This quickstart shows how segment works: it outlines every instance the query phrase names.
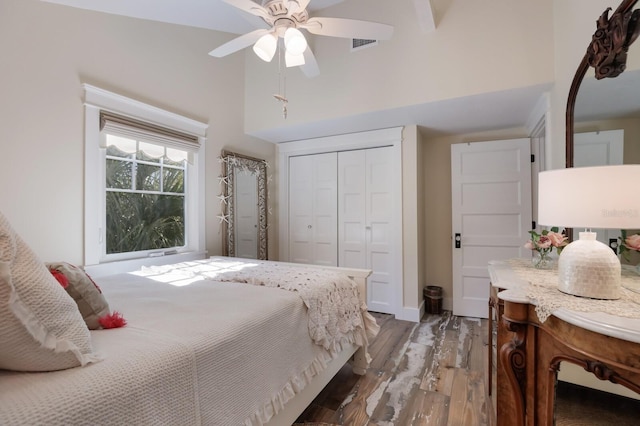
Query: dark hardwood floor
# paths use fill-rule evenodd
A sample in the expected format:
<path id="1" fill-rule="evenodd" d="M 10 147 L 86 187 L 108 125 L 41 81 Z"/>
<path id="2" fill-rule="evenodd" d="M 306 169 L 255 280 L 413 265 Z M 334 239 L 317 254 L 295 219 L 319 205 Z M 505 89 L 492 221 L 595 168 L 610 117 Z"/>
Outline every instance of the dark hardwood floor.
<path id="1" fill-rule="evenodd" d="M 419 324 L 397 320 L 390 315 L 374 314 L 381 327 L 380 333 L 370 345 L 371 364 L 365 376 L 354 375 L 349 365 L 345 366 L 299 418 L 297 424 L 318 425 L 482 425 L 494 424 L 491 418 L 494 409 L 488 409 L 491 403 L 486 387 L 486 375 L 487 320 L 456 317 L 446 310 L 442 315 L 426 315 Z"/>
<path id="2" fill-rule="evenodd" d="M 448 310 L 441 315 L 426 315 L 419 324 L 397 320 L 392 315 L 373 314 L 381 327 L 380 333 L 370 345 L 371 364 L 364 377 L 353 374 L 350 366 L 346 364 L 299 418 L 296 425 L 313 426 L 362 426 L 366 425 L 387 426 L 475 426 L 495 424 L 495 373 L 492 382 L 493 392 L 489 397 L 487 387 L 488 321 L 454 316 Z M 639 425 L 640 401 L 634 400 L 571 385 L 559 384 L 557 396 L 556 426 L 591 425 Z M 492 349 L 495 355 L 495 338 Z M 495 372 L 496 355 L 493 360 Z"/>

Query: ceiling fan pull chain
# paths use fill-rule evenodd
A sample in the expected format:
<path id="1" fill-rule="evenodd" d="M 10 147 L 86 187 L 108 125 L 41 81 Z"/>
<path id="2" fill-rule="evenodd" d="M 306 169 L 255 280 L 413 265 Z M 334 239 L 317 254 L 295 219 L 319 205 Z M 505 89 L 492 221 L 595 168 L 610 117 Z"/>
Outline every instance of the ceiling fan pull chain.
<path id="1" fill-rule="evenodd" d="M 283 50 L 284 49 L 280 48 L 278 53 L 278 94 L 275 94 L 274 97 L 277 101 L 282 102 L 283 106 L 283 118 L 286 119 L 288 114 L 287 107 L 288 101 L 286 97 L 286 76 L 285 72 L 286 70 L 283 66 Z"/>
<path id="2" fill-rule="evenodd" d="M 279 46 L 278 53 L 278 94 L 281 94 L 284 98 L 284 94 L 282 92 L 282 83 L 283 61 L 283 49 Z"/>

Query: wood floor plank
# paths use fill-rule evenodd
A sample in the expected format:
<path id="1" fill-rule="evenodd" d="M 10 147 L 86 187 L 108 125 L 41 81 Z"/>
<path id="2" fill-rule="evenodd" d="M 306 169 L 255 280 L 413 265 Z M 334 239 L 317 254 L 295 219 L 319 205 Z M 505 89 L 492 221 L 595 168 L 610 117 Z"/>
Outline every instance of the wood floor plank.
<path id="1" fill-rule="evenodd" d="M 453 380 L 453 369 L 455 368 L 458 351 L 458 336 L 456 330 L 444 329 L 443 337 L 440 341 L 440 345 L 436 347 L 431 371 L 422 378 L 421 389 L 428 391 L 436 391 L 447 395 L 451 395 L 451 387 Z"/>
<path id="2" fill-rule="evenodd" d="M 488 425 L 487 409 L 482 372 L 466 370 L 458 367 L 455 371 L 451 397 L 449 407 L 448 420 L 449 424 L 465 426 L 475 426 Z"/>
<path id="3" fill-rule="evenodd" d="M 425 345 L 418 343 L 410 342 L 407 347 L 400 362 L 386 388 L 383 395 L 378 404 L 370 419 L 381 423 L 386 422 L 393 425 L 398 424 L 398 420 L 401 416 L 404 410 L 409 409 L 410 403 L 415 393 L 419 390 L 420 384 L 420 379 L 425 369 L 425 360 L 431 348 Z"/>
<path id="4" fill-rule="evenodd" d="M 321 392 L 316 398 L 315 402 L 336 412 L 353 391 L 354 388 L 360 379 L 360 376 L 354 374 L 350 364 L 345 364 L 338 372 L 334 378 Z"/>
<path id="5" fill-rule="evenodd" d="M 486 355 L 487 347 L 485 343 L 486 339 L 486 328 L 483 328 L 480 320 L 473 320 L 469 335 L 469 343 L 468 362 L 467 369 L 477 371 L 484 372 L 487 368 L 487 357 Z"/>
<path id="6" fill-rule="evenodd" d="M 369 370 L 364 376 L 360 376 L 360 379 L 350 395 L 346 398 L 343 405 L 336 411 L 336 415 L 333 420 L 342 425 L 365 425 L 370 423 L 370 417 L 373 413 L 382 397 L 391 378 L 391 373 L 382 371 L 377 371 Z"/>
<path id="7" fill-rule="evenodd" d="M 396 368 L 400 360 L 411 335 L 418 325 L 417 323 L 395 320 L 388 323 L 379 333 L 369 347 L 369 353 L 372 358 L 370 368 L 377 370 L 391 371 Z"/>
<path id="8" fill-rule="evenodd" d="M 399 425 L 416 426 L 446 426 L 448 421 L 449 397 L 437 392 L 430 392 L 419 390 L 414 393 L 413 397 L 406 408 L 399 417 L 395 424 Z"/>

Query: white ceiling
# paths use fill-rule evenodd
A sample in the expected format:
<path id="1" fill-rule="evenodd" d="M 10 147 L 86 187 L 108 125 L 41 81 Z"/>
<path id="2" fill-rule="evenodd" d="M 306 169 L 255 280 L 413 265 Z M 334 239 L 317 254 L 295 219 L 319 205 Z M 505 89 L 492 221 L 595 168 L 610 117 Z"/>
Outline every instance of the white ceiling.
<path id="1" fill-rule="evenodd" d="M 408 124 L 416 124 L 422 127 L 424 134 L 434 136 L 461 133 L 469 133 L 489 130 L 504 129 L 524 126 L 530 114 L 543 93 L 551 89 L 549 84 L 447 100 L 404 107 L 301 125 L 269 129 L 253 133 L 252 136 L 277 143 L 333 135 L 351 133 L 369 130 L 402 126 Z"/>
<path id="2" fill-rule="evenodd" d="M 330 128 L 332 134 L 349 133 L 373 129 L 400 126 L 407 124 L 417 124 L 433 134 L 451 134 L 519 127 L 524 125 L 540 96 L 551 88 L 550 84 L 467 97 L 433 103 L 410 106 L 355 116 L 295 126 L 275 127 L 252 135 L 274 143 L 325 136 Z M 202 28 L 238 34 L 242 34 L 265 25 L 259 18 L 240 11 L 220 0 L 42 0 L 52 3 L 137 18 Z M 582 113 L 584 119 L 602 118 L 604 114 L 610 114 L 614 108 L 611 101 L 615 99 L 617 114 L 628 114 L 633 108 L 638 115 L 637 101 L 640 97 L 640 84 L 631 85 L 620 77 L 613 82 L 623 84 L 614 97 L 594 91 L 608 86 L 586 81 L 580 93 L 585 99 L 594 100 L 587 103 L 591 106 L 588 110 L 576 109 L 576 114 Z M 311 0 L 308 10 L 312 11 L 319 10 L 340 3 L 345 0 Z"/>
<path id="3" fill-rule="evenodd" d="M 238 34 L 242 34 L 267 25 L 259 18 L 243 12 L 221 0 L 43 0 L 43 1 L 85 9 L 143 19 L 196 27 Z M 344 0 L 312 0 L 307 9 L 311 11 L 319 10 L 342 2 Z M 257 3 L 262 2 L 253 0 Z"/>

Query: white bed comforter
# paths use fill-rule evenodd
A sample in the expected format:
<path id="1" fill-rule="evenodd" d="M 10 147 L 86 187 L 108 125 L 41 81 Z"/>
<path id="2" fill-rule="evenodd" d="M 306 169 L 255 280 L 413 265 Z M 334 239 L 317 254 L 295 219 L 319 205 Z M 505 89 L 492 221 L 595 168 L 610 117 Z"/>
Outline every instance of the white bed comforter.
<path id="1" fill-rule="evenodd" d="M 268 420 L 316 374 L 323 369 L 331 358 L 330 352 L 315 344 L 309 336 L 306 307 L 295 292 L 228 282 L 203 281 L 201 277 L 188 277 L 179 274 L 146 272 L 144 276 L 128 274 L 115 275 L 98 281 L 113 310 L 120 311 L 129 323 L 125 328 L 92 331 L 93 345 L 105 357 L 104 361 L 81 368 L 45 373 L 21 373 L 0 371 L 0 424 L 5 425 L 243 425 L 260 425 Z"/>

